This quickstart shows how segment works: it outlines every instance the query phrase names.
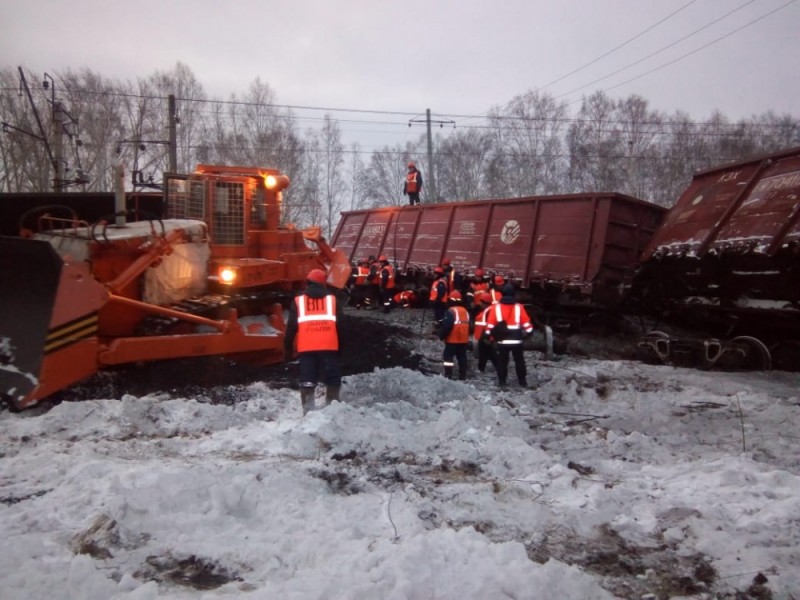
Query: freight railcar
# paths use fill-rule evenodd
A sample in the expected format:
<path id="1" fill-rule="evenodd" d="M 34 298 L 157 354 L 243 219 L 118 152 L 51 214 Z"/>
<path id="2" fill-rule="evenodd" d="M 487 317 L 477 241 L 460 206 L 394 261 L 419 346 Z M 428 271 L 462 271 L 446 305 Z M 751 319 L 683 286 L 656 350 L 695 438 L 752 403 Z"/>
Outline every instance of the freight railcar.
<path id="1" fill-rule="evenodd" d="M 479 267 L 491 275 L 498 274 L 515 283 L 525 295 L 524 299 L 541 309 L 540 317 L 556 310 L 618 305 L 642 252 L 666 215 L 667 209 L 626 195 L 615 193 L 594 193 L 453 202 L 343 212 L 331 243 L 353 262 L 372 256 L 387 255 L 402 277 L 419 285 L 429 280 L 434 268 L 447 257 L 453 266 L 468 278 Z"/>
<path id="2" fill-rule="evenodd" d="M 733 361 L 757 368 L 776 368 L 794 370 L 800 369 L 800 147 L 699 172 L 671 210 L 643 253 L 630 296 L 670 320 L 710 334 L 710 339 L 674 338 L 665 333 L 653 332 L 641 345 L 644 354 L 665 362 L 688 362 L 713 366 L 721 362 Z"/>

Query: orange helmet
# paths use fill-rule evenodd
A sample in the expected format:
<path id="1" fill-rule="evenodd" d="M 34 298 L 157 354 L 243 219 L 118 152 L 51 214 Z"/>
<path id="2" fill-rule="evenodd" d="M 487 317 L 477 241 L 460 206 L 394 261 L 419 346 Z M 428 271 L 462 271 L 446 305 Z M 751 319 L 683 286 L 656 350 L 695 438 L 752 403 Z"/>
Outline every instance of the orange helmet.
<path id="1" fill-rule="evenodd" d="M 485 275 L 485 271 L 482 268 L 478 267 L 480 268 L 476 268 L 475 273 L 474 273 L 476 277 L 482 277 Z"/>
<path id="2" fill-rule="evenodd" d="M 442 264 L 446 266 L 448 266 L 452 263 L 451 262 L 449 258 L 445 258 L 442 260 Z"/>
<path id="3" fill-rule="evenodd" d="M 498 275 L 494 278 L 494 282 L 495 286 L 500 286 L 504 285 L 505 281 L 503 277 Z"/>
<path id="4" fill-rule="evenodd" d="M 460 301 L 462 300 L 462 296 L 460 292 L 458 290 L 454 290 L 449 294 L 449 298 L 450 300 L 455 302 Z"/>
<path id="5" fill-rule="evenodd" d="M 407 168 L 416 168 L 415 163 L 413 161 L 409 161 L 407 166 L 409 167 Z"/>
<path id="6" fill-rule="evenodd" d="M 444 270 L 440 266 L 439 268 L 438 266 L 434 268 L 433 273 L 439 275 L 444 274 Z"/>
<path id="7" fill-rule="evenodd" d="M 388 262 L 388 260 L 386 256 L 384 255 L 380 255 L 378 259 L 381 262 Z"/>
<path id="8" fill-rule="evenodd" d="M 327 279 L 327 274 L 324 270 L 318 269 L 313 269 L 308 273 L 307 278 L 308 281 L 321 284 L 325 284 Z"/>

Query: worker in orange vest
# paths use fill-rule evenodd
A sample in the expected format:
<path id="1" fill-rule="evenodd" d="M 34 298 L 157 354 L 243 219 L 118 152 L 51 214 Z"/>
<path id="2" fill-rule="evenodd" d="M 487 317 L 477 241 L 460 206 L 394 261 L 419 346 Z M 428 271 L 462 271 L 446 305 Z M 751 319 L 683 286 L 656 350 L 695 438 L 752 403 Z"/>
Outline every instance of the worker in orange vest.
<path id="1" fill-rule="evenodd" d="M 441 322 L 447 309 L 447 305 L 449 292 L 443 269 L 437 266 L 434 270 L 434 279 L 431 285 L 429 297 L 429 303 L 433 308 L 434 314 L 435 326 L 438 326 Z"/>
<path id="2" fill-rule="evenodd" d="M 500 301 L 502 297 L 502 289 L 505 284 L 505 280 L 502 276 L 496 275 L 492 280 L 490 285 L 489 292 L 492 297 L 492 303 L 496 303 Z"/>
<path id="3" fill-rule="evenodd" d="M 368 296 L 368 279 L 370 268 L 368 259 L 361 259 L 353 269 L 351 277 L 352 281 L 350 286 L 352 303 L 359 309 L 363 308 L 367 304 Z"/>
<path id="4" fill-rule="evenodd" d="M 379 260 L 381 265 L 380 270 L 379 290 L 384 313 L 389 313 L 392 307 L 392 297 L 395 292 L 395 272 L 393 267 L 385 255 L 380 255 Z"/>
<path id="5" fill-rule="evenodd" d="M 459 371 L 458 380 L 466 380 L 467 368 L 467 351 L 470 344 L 469 333 L 469 316 L 466 309 L 462 304 L 462 297 L 460 292 L 456 290 L 449 294 L 449 306 L 445 314 L 440 327 L 439 336 L 445 343 L 443 354 L 444 375 L 449 379 L 453 379 L 454 365 L 454 358 L 458 363 Z"/>
<path id="6" fill-rule="evenodd" d="M 400 292 L 395 294 L 392 299 L 393 305 L 398 307 L 407 308 L 411 307 L 415 305 L 417 301 L 417 296 L 415 292 L 411 290 L 404 290 Z"/>
<path id="7" fill-rule="evenodd" d="M 296 297 L 291 305 L 284 342 L 285 346 L 286 356 L 295 356 L 295 351 L 299 362 L 299 373 L 302 411 L 304 415 L 315 409 L 315 391 L 318 383 L 322 382 L 326 388 L 326 405 L 340 399 L 341 375 L 339 356 L 340 327 L 342 312 L 335 296 L 326 286 L 327 273 L 320 269 L 312 269 L 307 276 L 307 285 L 305 291 Z"/>
<path id="8" fill-rule="evenodd" d="M 487 361 L 491 363 L 497 371 L 497 353 L 493 344 L 488 341 L 483 335 L 486 328 L 488 312 L 492 309 L 492 296 L 487 292 L 481 292 L 478 297 L 479 311 L 474 320 L 473 339 L 475 352 L 477 356 L 478 367 L 478 371 L 482 373 L 485 372 Z"/>
<path id="9" fill-rule="evenodd" d="M 527 371 L 524 359 L 524 339 L 532 334 L 533 326 L 530 317 L 522 304 L 516 302 L 514 284 L 507 283 L 502 289 L 502 297 L 500 302 L 491 306 L 486 316 L 486 329 L 483 335 L 491 342 L 496 344 L 498 356 L 496 365 L 499 386 L 507 386 L 509 356 L 513 355 L 517 379 L 520 386 L 527 387 L 526 375 Z"/>
<path id="10" fill-rule="evenodd" d="M 403 194 L 409 196 L 409 204 L 412 206 L 420 204 L 420 198 L 419 196 L 422 189 L 423 183 L 421 172 L 417 170 L 415 163 L 412 161 L 408 163 L 408 170 L 404 184 Z"/>
<path id="11" fill-rule="evenodd" d="M 473 277 L 469 280 L 468 287 L 466 294 L 466 306 L 470 315 L 471 320 L 473 324 L 477 315 L 481 310 L 479 298 L 482 293 L 489 291 L 489 282 L 486 278 L 484 269 L 477 267 L 474 272 Z"/>

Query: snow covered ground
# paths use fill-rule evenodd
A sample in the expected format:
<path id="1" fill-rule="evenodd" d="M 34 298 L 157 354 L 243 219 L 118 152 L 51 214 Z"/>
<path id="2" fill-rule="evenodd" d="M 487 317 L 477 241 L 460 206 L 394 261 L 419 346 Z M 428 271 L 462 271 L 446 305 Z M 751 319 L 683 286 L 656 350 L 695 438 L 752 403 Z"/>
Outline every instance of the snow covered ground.
<path id="1" fill-rule="evenodd" d="M 65 403 L 20 414 L 0 412 L 0 596 L 6 600 L 49 598 L 79 600 L 220 599 L 419 599 L 800 598 L 800 392 L 799 373 L 711 373 L 629 362 L 566 357 L 547 362 L 539 352 L 527 352 L 530 389 L 497 390 L 492 371 L 462 383 L 398 367 L 346 377 L 341 402 L 301 417 L 299 392 L 258 383 L 236 389 L 240 401 L 228 407 L 160 394 Z M 413 349 L 431 359 L 440 354 L 441 342 L 423 337 Z"/>

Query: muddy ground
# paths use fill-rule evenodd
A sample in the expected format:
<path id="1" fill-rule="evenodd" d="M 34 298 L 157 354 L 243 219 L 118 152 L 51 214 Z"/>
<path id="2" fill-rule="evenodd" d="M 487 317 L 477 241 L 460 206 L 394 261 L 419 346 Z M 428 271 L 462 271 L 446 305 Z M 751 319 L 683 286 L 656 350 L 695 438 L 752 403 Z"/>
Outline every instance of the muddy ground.
<path id="1" fill-rule="evenodd" d="M 74 400 L 105 398 L 120 398 L 126 394 L 140 397 L 148 394 L 167 393 L 173 397 L 193 397 L 216 403 L 232 403 L 241 397 L 243 388 L 261 380 L 271 387 L 296 389 L 298 385 L 297 362 L 291 362 L 279 365 L 261 366 L 233 362 L 225 357 L 183 359 L 127 366 L 102 372 L 82 383 L 57 394 L 50 399 L 51 403 Z M 380 310 L 359 310 L 347 306 L 344 314 L 341 364 L 344 376 L 372 371 L 376 368 L 402 367 L 427 373 L 441 373 L 440 355 L 442 344 L 433 333 L 433 314 L 428 308 L 396 309 L 387 314 Z M 554 350 L 558 354 L 568 354 L 607 359 L 634 359 L 638 335 L 637 324 L 631 323 L 611 333 L 602 329 L 556 336 Z M 539 330 L 527 343 L 530 350 L 545 351 L 545 339 Z"/>

